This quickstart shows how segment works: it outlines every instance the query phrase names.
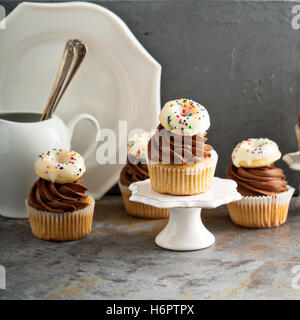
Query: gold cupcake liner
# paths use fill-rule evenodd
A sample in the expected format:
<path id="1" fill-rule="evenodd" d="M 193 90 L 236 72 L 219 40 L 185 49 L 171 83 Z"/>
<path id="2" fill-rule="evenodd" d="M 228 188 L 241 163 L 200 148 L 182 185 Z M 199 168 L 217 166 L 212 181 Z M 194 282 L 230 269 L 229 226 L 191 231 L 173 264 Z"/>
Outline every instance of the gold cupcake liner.
<path id="1" fill-rule="evenodd" d="M 300 130 L 298 126 L 298 124 L 295 125 L 296 138 L 297 136 L 298 149 L 300 152 Z"/>
<path id="2" fill-rule="evenodd" d="M 300 135 L 299 138 L 297 136 L 298 147 L 299 152 L 300 150 Z"/>
<path id="3" fill-rule="evenodd" d="M 121 191 L 122 196 L 125 208 L 128 214 L 134 216 L 134 217 L 150 219 L 157 219 L 168 218 L 169 214 L 168 209 L 161 209 L 148 205 L 129 200 L 132 194 L 128 187 L 120 183 L 120 180 L 119 182 L 119 187 Z"/>
<path id="4" fill-rule="evenodd" d="M 57 213 L 42 211 L 36 209 L 29 206 L 26 199 L 26 204 L 30 223 L 32 232 L 34 236 L 40 239 L 46 240 L 59 241 L 66 241 L 77 240 L 86 237 L 90 233 L 92 229 L 93 215 L 95 203 L 94 199 L 88 196 L 87 201 L 89 202 L 89 206 L 83 209 L 74 212 L 62 213 Z"/>
<path id="5" fill-rule="evenodd" d="M 236 224 L 242 226 L 252 228 L 266 228 L 277 227 L 285 223 L 287 219 L 290 200 L 294 192 L 294 188 L 288 186 L 288 191 L 283 192 L 274 196 L 264 196 L 250 197 L 252 196 L 243 197 L 240 201 L 229 203 L 227 206 L 231 220 Z"/>
<path id="6" fill-rule="evenodd" d="M 209 190 L 211 186 L 217 162 L 217 155 L 216 152 L 213 158 L 198 164 L 188 165 L 173 165 L 160 163 L 156 164 L 148 164 L 148 168 L 149 172 L 152 189 L 160 193 L 176 195 L 190 195 L 203 193 Z"/>

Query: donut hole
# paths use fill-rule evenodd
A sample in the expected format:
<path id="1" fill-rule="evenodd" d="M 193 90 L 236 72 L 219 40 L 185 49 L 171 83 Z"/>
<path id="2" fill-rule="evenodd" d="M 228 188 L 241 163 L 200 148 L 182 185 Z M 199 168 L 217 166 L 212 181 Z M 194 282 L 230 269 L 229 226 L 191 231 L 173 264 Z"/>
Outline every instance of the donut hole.
<path id="1" fill-rule="evenodd" d="M 63 164 L 66 163 L 70 161 L 70 153 L 68 152 L 60 152 L 58 156 L 57 154 L 57 159 L 56 159 L 59 164 Z"/>
<path id="2" fill-rule="evenodd" d="M 180 105 L 179 108 L 179 112 L 182 117 L 188 117 L 193 115 L 193 113 L 190 107 L 189 106 L 185 106 L 184 104 L 184 106 Z"/>
<path id="3" fill-rule="evenodd" d="M 183 118 L 189 119 L 189 117 L 196 116 L 200 111 L 204 111 L 206 109 L 192 101 L 187 100 L 186 102 L 180 102 L 178 106 L 179 108 L 179 112 L 180 116 L 185 117 Z M 200 110 L 199 108 L 200 106 Z"/>

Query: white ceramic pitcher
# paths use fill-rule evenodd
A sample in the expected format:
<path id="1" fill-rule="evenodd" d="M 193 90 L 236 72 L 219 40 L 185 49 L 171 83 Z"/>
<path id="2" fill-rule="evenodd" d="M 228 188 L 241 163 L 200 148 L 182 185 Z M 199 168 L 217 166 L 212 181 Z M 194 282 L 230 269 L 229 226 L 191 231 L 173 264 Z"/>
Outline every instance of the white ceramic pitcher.
<path id="1" fill-rule="evenodd" d="M 26 218 L 27 214 L 25 206 L 25 200 L 33 183 L 37 178 L 34 169 L 34 163 L 40 153 L 57 147 L 70 148 L 71 139 L 74 128 L 79 121 L 83 119 L 89 120 L 95 126 L 95 139 L 92 140 L 86 151 L 82 156 L 86 158 L 93 152 L 97 145 L 97 139 L 100 135 L 100 127 L 98 121 L 92 116 L 88 114 L 79 114 L 69 121 L 67 125 L 57 116 L 53 114 L 52 118 L 41 122 L 39 121 L 41 114 L 32 112 L 0 112 L 0 215 L 12 218 Z"/>

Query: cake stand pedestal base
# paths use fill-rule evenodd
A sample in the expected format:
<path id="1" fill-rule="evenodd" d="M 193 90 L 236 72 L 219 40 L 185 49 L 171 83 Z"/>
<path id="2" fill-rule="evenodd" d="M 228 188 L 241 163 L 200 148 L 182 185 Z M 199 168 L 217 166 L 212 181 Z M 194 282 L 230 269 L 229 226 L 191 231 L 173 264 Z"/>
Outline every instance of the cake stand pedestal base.
<path id="1" fill-rule="evenodd" d="M 171 250 L 186 251 L 203 249 L 208 247 L 212 245 L 215 241 L 215 237 L 211 232 L 206 229 L 202 222 L 201 217 L 201 208 L 169 208 L 169 220 L 165 228 L 157 235 L 155 239 L 155 243 L 159 246 L 163 248 Z"/>
<path id="2" fill-rule="evenodd" d="M 236 190 L 238 184 L 231 180 L 214 177 L 212 183 L 210 190 L 201 194 L 189 196 L 177 196 L 166 194 L 162 194 L 157 192 L 152 189 L 149 179 L 143 181 L 132 183 L 128 188 L 133 192 L 129 200 L 160 208 L 169 209 L 169 220 L 166 226 L 155 238 L 155 243 L 159 246 L 166 249 L 180 251 L 188 251 L 204 249 L 212 245 L 215 241 L 214 235 L 206 229 L 201 220 L 201 209 L 212 209 L 224 204 L 239 200 L 243 197 Z"/>

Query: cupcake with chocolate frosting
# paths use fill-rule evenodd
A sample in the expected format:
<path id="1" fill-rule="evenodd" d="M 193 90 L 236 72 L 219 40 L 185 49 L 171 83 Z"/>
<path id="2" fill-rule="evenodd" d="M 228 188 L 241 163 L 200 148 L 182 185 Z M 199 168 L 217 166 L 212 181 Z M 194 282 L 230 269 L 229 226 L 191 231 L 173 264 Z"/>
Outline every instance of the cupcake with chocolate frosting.
<path id="1" fill-rule="evenodd" d="M 280 159 L 281 154 L 276 143 L 268 139 L 261 138 L 257 139 L 252 138 L 241 142 L 233 149 L 232 158 L 233 163 L 229 165 L 226 172 L 227 177 L 235 181 L 238 185 L 237 190 L 242 194 L 243 199 L 239 201 L 231 203 L 227 205 L 232 221 L 241 226 L 257 228 L 268 228 L 281 225 L 286 222 L 287 218 L 289 205 L 294 189 L 288 185 L 283 170 L 275 166 L 274 162 Z"/>
<path id="2" fill-rule="evenodd" d="M 191 195 L 206 192 L 211 186 L 217 162 L 218 156 L 212 146 L 206 144 L 206 131 L 210 125 L 210 120 L 208 112 L 203 106 L 198 103 L 188 99 L 178 99 L 166 103 L 159 116 L 160 122 L 155 133 L 148 144 L 148 164 L 152 189 L 158 192 L 176 195 Z"/>
<path id="3" fill-rule="evenodd" d="M 130 184 L 135 182 L 142 181 L 149 179 L 148 165 L 146 161 L 147 145 L 152 133 L 143 132 L 145 133 L 139 133 L 132 136 L 128 143 L 128 150 L 127 163 L 123 168 L 120 175 L 119 182 L 119 188 L 120 188 L 124 204 L 127 213 L 133 216 L 141 218 L 150 218 L 154 219 L 161 218 L 168 218 L 168 209 L 161 209 L 148 205 L 128 200 L 131 196 L 131 192 L 129 189 Z"/>
<path id="4" fill-rule="evenodd" d="M 35 163 L 35 171 L 39 176 L 38 180 L 34 182 L 26 201 L 30 224 L 33 234 L 38 238 L 46 240 L 63 241 L 76 240 L 85 237 L 91 232 L 94 207 L 94 200 L 86 194 L 87 188 L 83 183 L 82 176 L 85 171 L 84 160 L 80 155 L 72 150 L 62 149 L 55 149 L 41 154 Z"/>

